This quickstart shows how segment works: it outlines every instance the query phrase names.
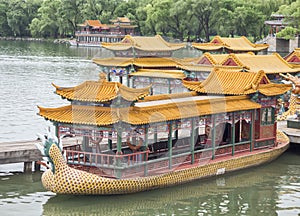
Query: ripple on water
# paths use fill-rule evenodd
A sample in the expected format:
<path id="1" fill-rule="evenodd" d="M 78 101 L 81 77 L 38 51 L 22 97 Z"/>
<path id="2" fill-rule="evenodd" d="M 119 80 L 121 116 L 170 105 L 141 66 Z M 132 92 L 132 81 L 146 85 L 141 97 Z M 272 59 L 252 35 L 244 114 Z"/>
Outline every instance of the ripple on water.
<path id="1" fill-rule="evenodd" d="M 72 86 L 77 85 L 86 80 L 97 80 L 99 72 L 96 65 L 89 60 L 83 59 L 79 57 L 57 56 L 47 56 L 27 55 L 26 54 L 12 55 L 0 54 L 0 74 L 2 78 L 0 80 L 0 92 L 2 92 L 2 96 L 0 99 L 1 107 L 0 120 L 0 128 L 2 128 L 0 134 L 0 142 L 36 139 L 36 134 L 44 131 L 50 125 L 44 119 L 37 115 L 38 110 L 37 105 L 48 107 L 59 107 L 70 103 L 66 100 L 62 100 L 59 96 L 53 93 L 54 88 L 51 84 L 52 82 L 61 86 Z"/>

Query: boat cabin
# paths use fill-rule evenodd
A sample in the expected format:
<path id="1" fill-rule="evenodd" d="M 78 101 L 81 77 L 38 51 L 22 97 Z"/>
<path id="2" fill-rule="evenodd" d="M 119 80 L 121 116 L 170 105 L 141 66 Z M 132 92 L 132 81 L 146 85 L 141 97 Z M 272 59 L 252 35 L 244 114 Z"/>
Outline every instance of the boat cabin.
<path id="1" fill-rule="evenodd" d="M 76 87 L 67 88 L 55 86 L 58 95 L 71 101 L 71 105 L 57 108 L 47 108 L 39 107 L 39 115 L 53 122 L 56 127 L 58 137 L 69 134 L 82 138 L 82 142 L 64 148 L 67 162 L 70 166 L 103 176 L 119 179 L 142 176 L 150 176 L 160 174 L 217 159 L 221 157 L 232 157 L 236 155 L 276 146 L 276 124 L 275 120 L 277 96 L 291 89 L 290 85 L 270 83 L 264 72 L 254 73 L 215 71 L 203 82 L 185 82 L 184 85 L 192 91 L 186 93 L 168 94 L 149 96 L 150 87 L 139 89 L 128 88 L 113 82 L 106 81 L 103 75 L 99 81 L 88 81 Z"/>

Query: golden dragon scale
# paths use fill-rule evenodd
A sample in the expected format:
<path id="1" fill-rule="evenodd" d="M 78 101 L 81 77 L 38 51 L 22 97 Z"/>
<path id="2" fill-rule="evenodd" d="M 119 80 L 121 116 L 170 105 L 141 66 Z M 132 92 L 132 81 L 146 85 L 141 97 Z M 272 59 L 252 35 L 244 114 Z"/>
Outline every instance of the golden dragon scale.
<path id="1" fill-rule="evenodd" d="M 277 134 L 278 140 L 282 142 L 277 148 L 264 150 L 259 152 L 241 156 L 236 156 L 226 160 L 210 160 L 205 162 L 205 164 L 198 164 L 192 167 L 180 170 L 172 171 L 164 174 L 146 177 L 142 177 L 127 179 L 113 179 L 99 176 L 85 171 L 79 170 L 69 167 L 64 159 L 58 146 L 53 143 L 48 151 L 55 167 L 54 175 L 51 169 L 49 169 L 42 174 L 42 183 L 46 189 L 59 194 L 106 195 L 111 194 L 126 194 L 166 187 L 184 183 L 202 178 L 217 175 L 218 169 L 225 169 L 226 171 L 232 171 L 258 165 L 275 159 L 283 153 L 288 147 L 289 139 L 283 133 L 279 132 Z"/>

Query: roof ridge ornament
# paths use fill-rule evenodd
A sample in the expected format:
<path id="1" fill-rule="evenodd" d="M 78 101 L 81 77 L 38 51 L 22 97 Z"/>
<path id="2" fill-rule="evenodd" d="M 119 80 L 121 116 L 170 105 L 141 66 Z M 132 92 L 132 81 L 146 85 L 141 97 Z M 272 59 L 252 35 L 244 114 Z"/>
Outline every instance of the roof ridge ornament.
<path id="1" fill-rule="evenodd" d="M 107 81 L 106 74 L 106 72 L 105 74 L 102 70 L 99 74 L 99 82 L 103 82 Z"/>

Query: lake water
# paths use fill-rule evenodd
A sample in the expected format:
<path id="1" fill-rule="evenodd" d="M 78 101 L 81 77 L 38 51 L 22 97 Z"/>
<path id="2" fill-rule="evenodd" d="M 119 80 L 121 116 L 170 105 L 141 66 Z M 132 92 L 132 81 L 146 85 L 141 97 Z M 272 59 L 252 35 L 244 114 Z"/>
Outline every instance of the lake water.
<path id="1" fill-rule="evenodd" d="M 21 164 L 0 165 L 0 209 L 1 215 L 129 215 L 234 215 L 238 216 L 243 215 L 259 216 L 272 215 L 300 215 L 300 147 L 293 147 L 272 163 L 219 177 L 194 182 L 174 187 L 129 195 L 115 196 L 62 196 L 46 191 L 42 186 L 40 179 L 42 173 L 26 174 L 11 171 L 22 171 Z M 48 43 L 26 42 L 14 42 L 0 41 L 0 89 L 1 95 L 0 100 L 1 104 L 0 119 L 0 142 L 36 139 L 36 133 L 45 133 L 45 128 L 52 125 L 37 115 L 37 105 L 47 107 L 55 107 L 70 104 L 54 93 L 54 88 L 51 83 L 61 86 L 75 86 L 86 80 L 98 80 L 99 67 L 91 62 L 92 57 L 110 57 L 111 53 L 99 48 L 78 48 Z"/>

